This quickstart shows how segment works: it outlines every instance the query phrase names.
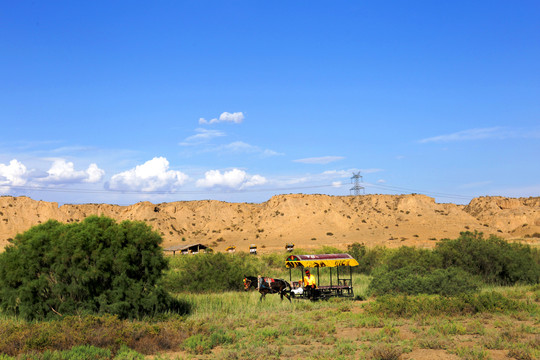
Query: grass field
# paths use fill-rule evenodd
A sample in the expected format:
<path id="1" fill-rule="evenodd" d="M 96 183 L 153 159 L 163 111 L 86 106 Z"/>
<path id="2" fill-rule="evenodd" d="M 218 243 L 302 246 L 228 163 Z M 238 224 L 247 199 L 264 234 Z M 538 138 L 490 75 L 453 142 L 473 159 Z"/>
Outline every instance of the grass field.
<path id="1" fill-rule="evenodd" d="M 162 318 L 143 321 L 128 321 L 106 316 L 72 317 L 57 321 L 29 323 L 8 317 L 0 318 L 0 350 L 5 354 L 22 358 L 50 359 L 81 358 L 104 359 L 113 357 L 131 359 L 147 355 L 159 358 L 202 359 L 418 359 L 540 359 L 540 323 L 539 318 L 540 286 L 491 287 L 482 291 L 487 295 L 481 306 L 469 307 L 458 301 L 437 296 L 418 296 L 371 299 L 364 301 L 333 299 L 327 301 L 313 302 L 302 300 L 280 301 L 278 295 L 268 295 L 262 303 L 257 292 L 230 292 L 210 294 L 176 294 L 192 304 L 192 313 L 184 317 L 163 314 Z M 369 278 L 358 274 L 355 278 L 359 295 L 366 289 Z"/>
<path id="2" fill-rule="evenodd" d="M 242 271 L 252 271 L 248 275 L 263 275 L 289 280 L 289 271 L 283 267 L 284 254 L 273 254 L 256 257 L 238 254 L 227 258 L 215 257 L 213 265 L 204 262 L 212 259 L 200 256 L 169 258 L 171 268 L 165 275 L 166 289 L 191 308 L 189 315 L 165 314 L 138 320 L 123 320 L 111 315 L 68 315 L 51 321 L 25 321 L 17 317 L 0 314 L 0 360 L 17 359 L 61 360 L 66 359 L 203 359 L 366 359 L 380 360 L 509 359 L 525 360 L 540 359 L 540 284 L 507 286 L 484 285 L 480 291 L 452 297 L 436 295 L 386 295 L 371 298 L 367 291 L 372 277 L 353 273 L 355 300 L 335 298 L 314 302 L 305 300 L 281 301 L 279 295 L 269 295 L 261 302 L 257 291 L 218 291 L 206 282 L 195 292 L 180 291 L 185 285 L 176 282 L 205 272 L 206 279 L 214 280 L 219 272 L 226 275 L 221 279 L 239 278 L 232 284 L 241 288 Z M 329 284 L 329 269 L 321 269 L 320 285 Z M 301 275 L 300 270 L 293 270 L 292 281 L 298 281 Z"/>

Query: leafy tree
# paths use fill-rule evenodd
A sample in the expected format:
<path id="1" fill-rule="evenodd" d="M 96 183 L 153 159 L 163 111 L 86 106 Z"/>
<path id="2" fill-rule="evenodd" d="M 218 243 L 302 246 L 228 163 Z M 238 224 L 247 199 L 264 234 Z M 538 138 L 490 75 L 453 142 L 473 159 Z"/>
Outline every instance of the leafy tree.
<path id="1" fill-rule="evenodd" d="M 9 314 L 19 315 L 28 319 L 43 319 L 70 314 L 93 313 L 106 313 L 115 314 L 122 318 L 138 318 L 164 311 L 187 312 L 188 307 L 170 296 L 161 286 L 161 276 L 168 266 L 160 247 L 161 237 L 147 225 L 141 222 L 125 221 L 119 224 L 107 217 L 90 216 L 80 223 L 65 224 L 52 220 L 32 228 L 22 234 L 18 234 L 12 242 L 0 256 L 0 308 Z"/>

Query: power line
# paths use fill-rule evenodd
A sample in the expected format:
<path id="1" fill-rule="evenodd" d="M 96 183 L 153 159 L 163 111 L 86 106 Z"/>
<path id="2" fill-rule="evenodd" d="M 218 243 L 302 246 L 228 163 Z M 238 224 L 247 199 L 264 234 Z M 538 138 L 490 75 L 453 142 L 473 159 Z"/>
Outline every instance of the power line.
<path id="1" fill-rule="evenodd" d="M 270 188 L 248 189 L 225 190 L 217 191 L 200 191 L 196 190 L 188 191 L 181 191 L 177 190 L 173 191 L 150 191 L 120 190 L 110 189 L 102 190 L 67 188 L 31 187 L 19 186 L 8 186 L 10 189 L 30 191 L 51 192 L 82 193 L 87 193 L 106 194 L 115 193 L 119 194 L 158 195 L 183 194 L 204 194 L 227 193 L 261 192 L 276 191 L 284 191 L 319 188 L 336 187 L 336 184 L 327 184 L 321 185 L 302 186 L 282 188 Z"/>
<path id="2" fill-rule="evenodd" d="M 55 188 L 39 186 L 5 186 L 11 189 L 21 191 L 51 192 L 64 193 L 103 194 L 138 195 L 201 195 L 218 194 L 241 193 L 281 192 L 287 192 L 295 190 L 315 189 L 326 188 L 333 188 L 346 186 L 347 184 L 324 184 L 320 185 L 298 186 L 267 188 L 247 189 L 225 190 L 215 190 L 211 191 L 205 190 L 185 190 L 163 191 L 143 191 L 129 190 L 101 189 L 63 188 Z M 354 186 L 348 190 L 355 192 L 354 196 L 359 195 L 360 190 L 364 191 L 366 187 L 376 188 L 397 193 L 416 193 L 434 196 L 444 198 L 449 198 L 463 200 L 470 200 L 475 196 L 469 196 L 439 192 L 428 191 L 388 185 L 366 183 L 362 182 L 362 186 L 359 185 L 362 178 L 359 173 L 353 173 Z"/>

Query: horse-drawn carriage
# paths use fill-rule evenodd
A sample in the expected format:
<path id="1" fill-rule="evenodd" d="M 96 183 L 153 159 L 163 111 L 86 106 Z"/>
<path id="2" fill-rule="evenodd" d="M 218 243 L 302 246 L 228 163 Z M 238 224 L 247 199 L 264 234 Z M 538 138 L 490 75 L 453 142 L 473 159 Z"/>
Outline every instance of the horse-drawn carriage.
<path id="1" fill-rule="evenodd" d="M 246 291 L 250 289 L 257 289 L 261 294 L 260 300 L 262 300 L 267 293 L 271 294 L 276 293 L 280 294 L 282 301 L 284 296 L 290 301 L 293 298 L 316 300 L 325 300 L 331 297 L 346 297 L 350 298 L 354 297 L 352 278 L 352 267 L 360 265 L 350 254 L 323 254 L 321 255 L 291 255 L 285 260 L 285 265 L 289 270 L 290 283 L 282 279 L 267 278 L 267 277 L 244 276 L 244 288 Z M 292 268 L 300 269 L 300 277 L 302 280 L 306 269 L 311 268 L 317 268 L 317 275 L 316 286 L 313 288 L 303 285 L 304 280 L 296 281 L 292 281 Z M 320 268 L 329 268 L 329 285 L 320 285 Z M 342 271 L 340 274 L 340 268 L 348 268 L 348 276 Z M 334 283 L 333 268 L 336 269 L 336 280 Z"/>
<path id="2" fill-rule="evenodd" d="M 331 297 L 354 297 L 353 283 L 352 278 L 352 267 L 360 265 L 350 254 L 321 254 L 319 255 L 291 255 L 286 259 L 285 264 L 289 271 L 291 286 L 291 297 L 296 298 L 310 299 L 311 300 L 327 299 Z M 314 289 L 303 287 L 303 280 L 297 281 L 292 281 L 292 268 L 300 268 L 300 279 L 304 278 L 305 269 L 310 268 L 316 268 L 317 272 L 317 285 Z M 329 284 L 321 285 L 320 278 L 320 268 L 329 268 Z M 340 268 L 348 268 L 348 274 L 344 274 L 345 270 L 340 272 Z M 336 278 L 334 280 L 333 268 L 335 268 Z"/>

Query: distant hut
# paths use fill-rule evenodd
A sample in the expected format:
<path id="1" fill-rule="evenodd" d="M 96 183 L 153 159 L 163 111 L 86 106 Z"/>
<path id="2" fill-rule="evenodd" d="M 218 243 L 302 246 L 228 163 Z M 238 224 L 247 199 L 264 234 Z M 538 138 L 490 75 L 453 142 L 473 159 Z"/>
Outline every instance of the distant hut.
<path id="1" fill-rule="evenodd" d="M 257 255 L 257 246 L 253 244 L 251 244 L 249 250 L 250 254 L 255 255 Z"/>
<path id="2" fill-rule="evenodd" d="M 164 248 L 164 251 L 168 251 L 173 253 L 173 257 L 178 251 L 181 254 L 196 254 L 202 251 L 205 252 L 212 250 L 205 245 L 198 243 L 195 244 L 183 245 L 179 245 L 173 246 L 166 248 Z"/>

